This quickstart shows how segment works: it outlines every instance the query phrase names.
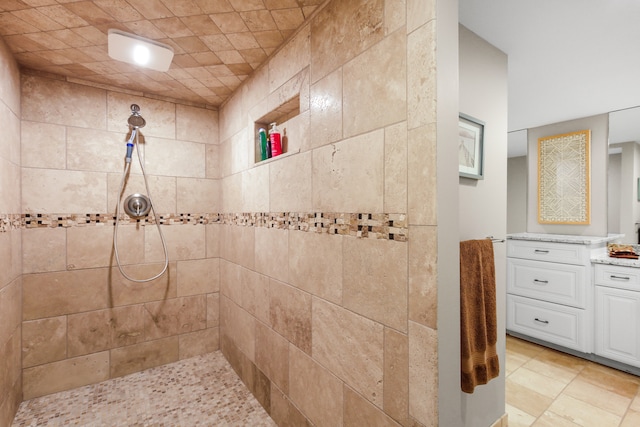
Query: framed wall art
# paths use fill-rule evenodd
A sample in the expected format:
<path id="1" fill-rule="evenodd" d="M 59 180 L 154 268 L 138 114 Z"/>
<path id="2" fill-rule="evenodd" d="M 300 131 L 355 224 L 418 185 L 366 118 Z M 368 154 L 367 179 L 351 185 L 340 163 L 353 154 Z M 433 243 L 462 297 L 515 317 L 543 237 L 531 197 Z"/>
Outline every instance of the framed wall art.
<path id="1" fill-rule="evenodd" d="M 476 179 L 483 179 L 484 175 L 484 122 L 464 114 L 460 113 L 459 116 L 459 176 L 462 177 Z"/>
<path id="2" fill-rule="evenodd" d="M 590 130 L 579 131 L 546 137 L 538 138 L 538 223 L 543 224 L 565 224 L 586 225 L 590 223 Z"/>

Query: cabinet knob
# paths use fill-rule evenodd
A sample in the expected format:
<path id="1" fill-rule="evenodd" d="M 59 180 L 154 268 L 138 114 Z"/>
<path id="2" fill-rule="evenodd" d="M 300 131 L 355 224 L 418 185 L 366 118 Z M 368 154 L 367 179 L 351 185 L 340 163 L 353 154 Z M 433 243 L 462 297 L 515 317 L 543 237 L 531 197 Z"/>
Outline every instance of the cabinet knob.
<path id="1" fill-rule="evenodd" d="M 549 283 L 549 281 L 548 280 L 544 280 L 534 279 L 533 282 L 537 284 L 541 284 L 545 285 Z"/>

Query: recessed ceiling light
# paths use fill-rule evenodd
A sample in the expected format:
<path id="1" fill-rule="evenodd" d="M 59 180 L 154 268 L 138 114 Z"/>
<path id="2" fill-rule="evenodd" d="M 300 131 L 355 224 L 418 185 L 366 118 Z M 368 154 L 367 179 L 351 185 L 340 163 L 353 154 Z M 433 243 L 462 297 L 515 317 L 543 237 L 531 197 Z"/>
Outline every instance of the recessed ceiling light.
<path id="1" fill-rule="evenodd" d="M 129 63 L 164 72 L 168 71 L 173 57 L 173 50 L 170 46 L 129 33 L 114 29 L 108 30 L 108 54 L 113 59 Z"/>

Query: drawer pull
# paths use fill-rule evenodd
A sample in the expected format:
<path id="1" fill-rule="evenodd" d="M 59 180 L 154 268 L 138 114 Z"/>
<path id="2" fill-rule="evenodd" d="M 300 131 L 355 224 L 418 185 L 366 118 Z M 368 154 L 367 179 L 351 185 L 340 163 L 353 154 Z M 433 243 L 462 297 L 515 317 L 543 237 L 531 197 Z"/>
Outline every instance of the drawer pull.
<path id="1" fill-rule="evenodd" d="M 539 284 L 548 284 L 549 282 L 548 280 L 544 280 L 534 279 L 533 282 Z"/>
<path id="2" fill-rule="evenodd" d="M 630 277 L 626 276 L 622 276 L 610 275 L 611 280 L 612 279 L 619 280 L 623 280 L 627 281 L 630 280 Z"/>
<path id="3" fill-rule="evenodd" d="M 535 321 L 543 324 L 549 324 L 549 321 L 547 320 L 542 320 L 538 318 L 534 318 Z"/>
<path id="4" fill-rule="evenodd" d="M 534 253 L 539 254 L 548 254 L 549 252 L 549 250 L 546 250 L 536 249 L 535 248 Z"/>

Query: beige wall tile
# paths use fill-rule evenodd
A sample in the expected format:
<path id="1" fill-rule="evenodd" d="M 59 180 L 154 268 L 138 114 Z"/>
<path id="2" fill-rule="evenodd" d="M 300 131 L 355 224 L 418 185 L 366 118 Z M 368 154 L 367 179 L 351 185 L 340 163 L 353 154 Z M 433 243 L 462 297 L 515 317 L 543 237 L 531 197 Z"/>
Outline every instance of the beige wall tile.
<path id="1" fill-rule="evenodd" d="M 227 298 L 223 296 L 220 301 L 220 316 L 221 338 L 226 337 L 231 340 L 248 359 L 253 362 L 255 359 L 255 318 L 233 302 Z"/>
<path id="2" fill-rule="evenodd" d="M 373 213 L 382 212 L 383 206 L 384 176 L 384 133 L 382 129 L 320 148 L 313 151 L 313 208 L 318 211 L 333 212 L 364 212 Z"/>
<path id="3" fill-rule="evenodd" d="M 385 0 L 385 36 L 399 29 L 406 24 L 406 0 Z"/>
<path id="4" fill-rule="evenodd" d="M 145 119 L 146 123 L 145 127 L 141 128 L 142 135 L 149 137 L 176 138 L 176 105 L 170 102 L 135 96 L 128 94 L 113 92 L 107 92 L 107 127 L 109 131 L 118 132 L 128 132 L 129 128 L 127 121 L 131 114 L 131 104 L 137 104 L 140 108 L 140 114 Z"/>
<path id="5" fill-rule="evenodd" d="M 212 179 L 218 179 L 222 178 L 221 168 L 220 163 L 220 146 L 212 144 L 207 144 L 205 150 L 205 177 Z"/>
<path id="6" fill-rule="evenodd" d="M 437 331 L 423 326 L 414 322 L 409 322 L 409 414 L 417 420 L 426 426 L 436 426 L 438 418 L 438 339 Z"/>
<path id="7" fill-rule="evenodd" d="M 409 249 L 409 319 L 434 329 L 437 327 L 437 227 L 425 227 L 411 226 L 410 230 Z"/>
<path id="8" fill-rule="evenodd" d="M 23 275 L 23 320 L 29 320 L 107 308 L 109 303 L 108 286 L 108 269 L 89 269 L 84 270 L 31 274 Z"/>
<path id="9" fill-rule="evenodd" d="M 300 63 L 301 67 L 299 71 L 293 74 L 283 81 L 282 85 L 273 89 L 267 99 L 266 110 L 261 115 L 275 110 L 287 102 L 297 97 L 299 98 L 300 108 L 300 112 L 304 112 L 309 110 L 309 69 L 307 65 Z M 302 41 L 301 38 L 296 40 Z"/>
<path id="10" fill-rule="evenodd" d="M 105 130 L 106 126 L 106 91 L 88 86 L 70 83 L 63 81 L 28 75 L 22 75 L 22 119 L 32 121 L 65 125 L 69 126 Z"/>
<path id="11" fill-rule="evenodd" d="M 176 121 L 177 139 L 186 141 L 190 141 L 211 144 L 218 144 L 218 111 L 212 110 L 176 104 Z"/>
<path id="12" fill-rule="evenodd" d="M 400 331 L 407 331 L 407 247 L 406 243 L 383 240 L 359 239 L 344 239 L 344 261 L 343 306 L 347 308 Z"/>
<path id="13" fill-rule="evenodd" d="M 164 300 L 145 304 L 144 327 L 146 341 L 153 340 L 179 334 L 192 332 L 206 328 L 206 295 L 198 295 Z"/>
<path id="14" fill-rule="evenodd" d="M 246 170 L 250 165 L 250 154 L 254 138 L 249 134 L 247 129 L 243 129 L 222 142 L 220 154 L 220 163 L 222 176 L 226 176 Z"/>
<path id="15" fill-rule="evenodd" d="M 23 396 L 25 400 L 53 393 L 103 381 L 109 378 L 109 352 L 102 352 L 84 356 L 78 357 L 29 368 L 23 370 Z"/>
<path id="16" fill-rule="evenodd" d="M 238 191 L 239 188 L 243 188 L 243 174 L 234 174 L 222 179 L 222 200 L 223 212 L 243 212 L 243 196 L 242 191 Z M 261 166 L 261 167 L 268 168 L 268 166 Z"/>
<path id="17" fill-rule="evenodd" d="M 42 169 L 32 169 L 24 168 L 22 172 L 22 212 L 41 213 L 79 213 L 106 212 L 106 173 Z"/>
<path id="18" fill-rule="evenodd" d="M 437 225 L 436 208 L 436 177 L 434 172 L 436 168 L 436 125 L 428 125 L 408 131 L 408 198 L 408 215 L 409 223 L 413 225 Z"/>
<path id="19" fill-rule="evenodd" d="M 3 137 L 0 143 L 1 156 L 12 163 L 18 165 L 21 163 L 21 122 L 18 115 L 14 114 L 8 106 L 0 100 L 0 119 L 2 122 Z"/>
<path id="20" fill-rule="evenodd" d="M 385 129 L 384 170 L 384 212 L 393 213 L 403 213 L 407 212 L 407 153 L 408 149 L 407 142 L 407 122 L 403 122 L 390 126 Z"/>
<path id="21" fill-rule="evenodd" d="M 25 121 L 21 122 L 21 165 L 24 167 L 29 167 L 59 169 L 65 169 L 66 165 L 66 128 L 60 125 Z"/>
<path id="22" fill-rule="evenodd" d="M 0 345 L 0 385 L 0 389 L 4 391 L 0 397 L 0 424 L 9 426 L 22 400 L 22 381 L 21 358 L 21 335 L 19 326 L 10 337 L 8 341 Z"/>
<path id="23" fill-rule="evenodd" d="M 17 279 L 20 279 L 22 271 L 21 238 L 22 230 L 11 230 L 11 231 L 0 233 L 0 289 L 10 284 Z"/>
<path id="24" fill-rule="evenodd" d="M 256 365 L 272 381 L 283 391 L 288 393 L 289 389 L 289 364 L 288 351 L 289 342 L 284 338 L 265 325 L 260 322 L 256 322 L 256 340 L 255 349 Z"/>
<path id="25" fill-rule="evenodd" d="M 266 324 L 270 324 L 269 289 L 269 277 L 245 268 L 240 268 L 240 279 L 239 283 L 235 284 L 239 289 L 239 303 L 245 310 Z M 235 286 L 232 282 L 231 286 Z"/>
<path id="26" fill-rule="evenodd" d="M 180 261 L 177 264 L 177 287 L 178 296 L 184 296 L 210 293 L 219 291 L 220 273 L 220 262 L 216 257 L 211 259 L 203 259 Z"/>
<path id="27" fill-rule="evenodd" d="M 337 378 L 303 352 L 291 344 L 289 348 L 290 374 L 290 399 L 316 426 L 338 426 L 343 424 L 343 383 Z"/>
<path id="28" fill-rule="evenodd" d="M 3 58 L 0 62 L 0 100 L 8 106 L 16 115 L 20 115 L 21 105 L 21 98 L 20 81 L 21 75 L 19 67 L 14 58 L 13 54 L 7 45 L 3 40 L 0 44 L 0 58 Z"/>
<path id="29" fill-rule="evenodd" d="M 272 280 L 270 282 L 270 322 L 273 329 L 306 353 L 311 354 L 312 348 L 312 317 L 311 296 L 308 294 L 283 283 Z"/>
<path id="30" fill-rule="evenodd" d="M 156 137 L 147 137 L 145 144 L 145 164 L 146 172 L 153 175 L 157 175 L 200 178 L 205 178 L 205 144 L 192 142 L 175 140 Z"/>
<path id="31" fill-rule="evenodd" d="M 308 212 L 312 210 L 312 180 L 311 173 L 312 157 L 311 152 L 306 152 L 295 155 L 276 161 L 269 165 L 270 169 L 269 180 L 269 201 L 270 207 L 269 211 L 276 212 Z"/>
<path id="32" fill-rule="evenodd" d="M 289 277 L 288 259 L 289 255 L 288 240 L 289 230 L 273 229 L 262 227 L 256 227 L 255 232 L 255 267 L 256 271 L 278 280 L 287 282 Z"/>
<path id="33" fill-rule="evenodd" d="M 379 324 L 342 308 L 314 297 L 313 304 L 312 317 L 313 343 L 312 350 L 313 358 L 336 375 L 378 407 L 382 407 L 383 399 L 383 365 L 384 327 Z"/>
<path id="34" fill-rule="evenodd" d="M 177 178 L 177 212 L 181 213 L 210 212 L 219 212 L 221 205 L 220 201 L 221 197 L 220 180 L 191 178 Z"/>
<path id="35" fill-rule="evenodd" d="M 206 256 L 209 258 L 216 258 L 220 256 L 221 234 L 221 225 L 216 223 L 212 224 L 207 224 L 205 227 L 206 249 Z"/>
<path id="36" fill-rule="evenodd" d="M 237 92 L 228 99 L 223 109 L 219 113 L 219 124 L 220 134 L 219 138 L 221 142 L 226 140 L 239 131 L 246 125 L 243 114 L 245 113 L 244 100 L 241 92 Z"/>
<path id="37" fill-rule="evenodd" d="M 71 227 L 67 229 L 67 269 L 75 269 L 106 267 L 117 264 L 113 250 L 114 227 L 105 225 L 103 226 L 77 227 Z M 118 226 L 118 252 L 121 265 L 140 263 L 144 261 L 144 231 L 132 226 Z"/>
<path id="38" fill-rule="evenodd" d="M 205 226 L 201 224 L 191 225 L 193 224 L 175 224 L 173 225 L 161 226 L 162 231 L 166 244 L 170 260 L 187 260 L 192 259 L 205 258 Z M 145 262 L 164 262 L 165 256 L 161 239 L 157 226 L 144 226 L 145 234 Z"/>
<path id="39" fill-rule="evenodd" d="M 23 368 L 44 364 L 61 360 L 67 358 L 67 320 L 66 316 L 61 316 L 44 319 L 23 322 L 22 327 L 22 364 Z"/>
<path id="40" fill-rule="evenodd" d="M 404 120 L 407 116 L 407 78 L 406 35 L 402 32 L 395 32 L 348 63 L 343 66 L 343 131 L 345 137 L 352 136 Z"/>
<path id="41" fill-rule="evenodd" d="M 271 408 L 270 417 L 276 422 L 278 426 L 287 427 L 312 427 L 311 423 L 298 409 L 280 389 L 272 384 L 271 391 Z"/>
<path id="42" fill-rule="evenodd" d="M 27 229 L 22 231 L 22 242 L 23 272 L 24 274 L 40 272 L 48 272 L 66 270 L 66 229 L 54 228 L 35 228 L 33 229 Z"/>
<path id="43" fill-rule="evenodd" d="M 0 289 L 0 343 L 2 344 L 6 343 L 12 334 L 14 334 L 15 329 L 19 327 L 21 319 L 21 309 L 22 305 L 21 292 L 22 280 L 19 278 Z"/>
<path id="44" fill-rule="evenodd" d="M 273 92 L 303 69 L 309 65 L 310 61 L 310 27 L 307 25 L 302 28 L 274 57 L 272 57 L 268 64 L 269 74 L 269 90 Z"/>
<path id="45" fill-rule="evenodd" d="M 21 200 L 20 187 L 15 184 L 21 182 L 21 170 L 20 166 L 5 159 L 0 156 L 0 207 L 3 212 L 8 212 L 15 213 L 24 212 L 21 208 Z"/>
<path id="46" fill-rule="evenodd" d="M 144 370 L 149 368 L 174 362 L 179 360 L 179 338 L 176 336 L 166 338 L 114 349 L 110 350 L 110 377 L 113 378 Z"/>
<path id="47" fill-rule="evenodd" d="M 235 226 L 224 225 L 222 229 L 221 240 L 224 244 L 221 248 L 221 256 L 225 259 L 253 270 L 255 263 L 255 227 Z"/>
<path id="48" fill-rule="evenodd" d="M 125 279 L 119 271 L 117 267 L 112 267 L 109 279 L 109 297 L 113 306 L 119 306 L 161 300 L 168 298 L 175 298 L 177 295 L 177 284 L 176 263 L 170 261 L 167 272 L 160 277 L 150 282 L 142 283 L 135 283 Z M 147 264 L 145 265 L 135 265 L 122 267 L 126 274 L 130 277 L 137 279 L 145 279 L 153 277 L 161 271 L 163 266 L 162 264 Z"/>
<path id="49" fill-rule="evenodd" d="M 382 39 L 384 35 L 383 23 L 384 5 L 384 0 L 359 0 L 347 2 L 332 2 L 320 11 L 311 24 L 311 81 L 314 82 L 330 73 Z M 345 39 L 349 43 L 344 43 Z"/>
<path id="50" fill-rule="evenodd" d="M 181 213 L 176 209 L 177 203 L 177 177 L 157 176 L 147 174 L 147 181 L 149 188 L 154 209 L 156 214 Z M 148 195 L 143 176 L 139 174 L 130 174 L 128 178 L 122 195 L 120 195 L 120 190 L 122 183 L 122 173 L 108 175 L 108 189 L 107 212 L 116 213 L 116 204 L 119 199 L 121 213 L 124 211 L 122 204 L 129 195 L 137 193 Z"/>
<path id="51" fill-rule="evenodd" d="M 206 307 L 207 313 L 206 328 L 217 328 L 220 323 L 220 315 L 219 304 L 220 298 L 219 293 L 207 294 Z"/>
<path id="52" fill-rule="evenodd" d="M 341 139 L 343 135 L 342 131 L 343 125 L 342 119 L 343 115 L 343 102 L 342 67 L 312 85 L 310 89 L 310 116 L 311 120 L 310 131 L 310 148 L 316 148 Z"/>
<path id="53" fill-rule="evenodd" d="M 221 259 L 220 264 L 220 293 L 225 296 L 238 305 L 242 306 L 242 271 L 243 269 L 240 265 Z"/>
<path id="54" fill-rule="evenodd" d="M 406 0 L 407 6 L 407 32 L 411 32 L 426 23 L 435 19 L 436 13 L 435 8 L 436 2 L 432 0 Z"/>
<path id="55" fill-rule="evenodd" d="M 270 209 L 270 199 L 269 184 L 270 164 L 265 167 L 257 167 L 246 171 L 242 173 L 242 203 L 240 212 L 268 212 Z"/>
<path id="56" fill-rule="evenodd" d="M 300 151 L 308 151 L 312 145 L 310 141 L 312 136 L 310 130 L 311 122 L 309 109 L 291 118 L 278 126 L 282 133 L 282 140 L 284 152 L 289 153 L 296 153 Z"/>
<path id="57" fill-rule="evenodd" d="M 338 235 L 331 235 L 324 233 L 315 233 L 290 231 L 289 236 L 289 283 L 305 291 L 337 304 L 342 303 L 343 263 L 343 237 Z"/>
<path id="58" fill-rule="evenodd" d="M 383 407 L 385 412 L 399 423 L 406 426 L 409 422 L 408 412 L 409 388 L 409 349 L 408 336 L 397 332 L 389 328 L 385 328 L 384 335 L 384 350 Z"/>
<path id="59" fill-rule="evenodd" d="M 110 132 L 93 129 L 87 129 L 67 127 L 66 159 L 67 163 L 66 168 L 72 170 L 84 170 L 96 172 L 122 172 L 124 165 L 124 159 L 126 152 L 126 146 L 127 136 L 124 132 L 120 133 Z"/>
<path id="60" fill-rule="evenodd" d="M 68 346 L 68 356 L 72 357 L 135 344 L 145 341 L 144 328 L 144 321 L 145 311 L 142 304 L 108 309 L 69 315 L 67 322 L 68 336 L 67 340 Z"/>
<path id="61" fill-rule="evenodd" d="M 435 19 L 407 36 L 407 46 L 408 73 L 407 78 L 408 108 L 407 120 L 409 130 L 414 128 L 436 122 L 436 62 Z M 421 1 L 419 9 L 424 7 Z M 424 3 L 431 3 L 430 0 Z"/>
<path id="62" fill-rule="evenodd" d="M 219 343 L 219 328 L 216 327 L 185 334 L 181 334 L 179 337 L 179 356 L 180 360 L 216 351 L 220 348 Z"/>
<path id="63" fill-rule="evenodd" d="M 372 426 L 383 427 L 398 427 L 398 424 L 378 408 L 363 398 L 349 387 L 345 386 L 344 389 L 344 427 Z"/>

